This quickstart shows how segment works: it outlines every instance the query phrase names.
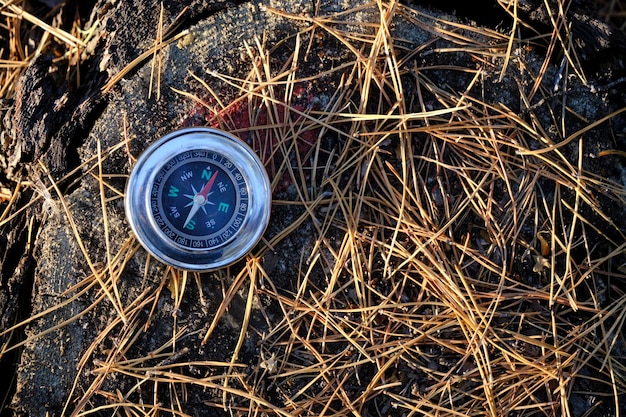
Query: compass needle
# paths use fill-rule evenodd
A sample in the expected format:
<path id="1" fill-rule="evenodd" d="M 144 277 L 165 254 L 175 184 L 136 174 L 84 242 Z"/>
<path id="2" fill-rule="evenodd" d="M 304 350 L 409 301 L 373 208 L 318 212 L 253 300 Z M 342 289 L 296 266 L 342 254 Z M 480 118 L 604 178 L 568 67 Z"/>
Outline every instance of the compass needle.
<path id="1" fill-rule="evenodd" d="M 187 217 L 183 226 L 183 228 L 187 228 L 190 222 L 195 214 L 201 206 L 198 204 L 196 204 L 195 201 Z"/>
<path id="2" fill-rule="evenodd" d="M 206 200 L 210 190 L 215 182 L 218 173 L 216 170 L 211 176 L 209 181 L 207 183 L 202 189 L 199 194 L 202 195 L 205 200 Z"/>

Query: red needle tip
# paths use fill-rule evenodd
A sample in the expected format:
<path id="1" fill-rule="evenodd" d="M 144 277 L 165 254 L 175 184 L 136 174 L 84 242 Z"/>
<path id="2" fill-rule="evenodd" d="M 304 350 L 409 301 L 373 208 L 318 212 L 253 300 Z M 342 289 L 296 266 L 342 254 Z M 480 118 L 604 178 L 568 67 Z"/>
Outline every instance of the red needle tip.
<path id="1" fill-rule="evenodd" d="M 207 183 L 198 194 L 202 195 L 205 199 L 207 198 L 208 194 L 214 183 L 218 173 L 219 172 L 215 171 L 208 182 Z"/>

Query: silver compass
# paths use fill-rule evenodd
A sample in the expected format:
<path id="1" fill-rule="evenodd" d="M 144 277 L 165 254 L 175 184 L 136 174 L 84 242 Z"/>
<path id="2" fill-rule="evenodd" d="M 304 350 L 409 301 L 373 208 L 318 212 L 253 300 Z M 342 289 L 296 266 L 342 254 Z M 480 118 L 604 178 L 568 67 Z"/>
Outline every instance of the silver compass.
<path id="1" fill-rule="evenodd" d="M 163 263 L 182 269 L 194 271 L 207 271 L 217 269 L 233 263 L 241 258 L 252 249 L 262 236 L 269 220 L 271 201 L 270 183 L 264 166 L 252 149 L 235 136 L 220 130 L 208 128 L 187 128 L 170 133 L 149 146 L 139 158 L 132 171 L 126 187 L 125 209 L 128 220 L 135 235 L 144 248 Z"/>

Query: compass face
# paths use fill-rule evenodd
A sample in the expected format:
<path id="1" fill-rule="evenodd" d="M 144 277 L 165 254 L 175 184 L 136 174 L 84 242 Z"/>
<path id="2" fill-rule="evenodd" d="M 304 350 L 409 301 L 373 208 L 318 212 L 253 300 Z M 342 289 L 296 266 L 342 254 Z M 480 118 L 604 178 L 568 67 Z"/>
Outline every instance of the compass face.
<path id="1" fill-rule="evenodd" d="M 204 150 L 193 150 L 179 155 L 168 162 L 157 174 L 151 193 L 151 209 L 157 225 L 162 232 L 175 243 L 185 248 L 194 249 L 214 248 L 227 243 L 237 234 L 244 222 L 248 211 L 248 194 L 247 185 L 239 169 L 224 156 L 212 151 Z M 206 189 L 206 196 L 201 193 Z"/>
<path id="2" fill-rule="evenodd" d="M 149 252 L 163 262 L 183 269 L 204 271 L 219 268 L 234 262 L 248 252 L 260 238 L 268 222 L 271 197 L 267 175 L 261 162 L 251 149 L 237 138 L 219 130 L 204 128 L 191 128 L 171 133 L 155 143 L 138 159 L 127 186 L 125 205 L 128 219 L 137 238 Z"/>

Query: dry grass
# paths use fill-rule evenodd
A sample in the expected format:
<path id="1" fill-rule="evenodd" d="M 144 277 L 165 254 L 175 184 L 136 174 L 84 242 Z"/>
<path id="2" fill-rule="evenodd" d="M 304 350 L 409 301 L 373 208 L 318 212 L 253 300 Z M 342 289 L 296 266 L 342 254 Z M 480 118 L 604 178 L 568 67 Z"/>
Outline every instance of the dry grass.
<path id="1" fill-rule="evenodd" d="M 54 52 L 57 57 L 56 61 L 65 63 L 68 73 L 78 68 L 82 53 L 93 32 L 89 31 L 82 31 L 79 24 L 75 22 L 69 32 L 61 28 L 58 19 L 54 19 L 52 25 L 44 21 L 48 16 L 36 16 L 30 7 L 25 7 L 26 1 L 0 0 L 0 15 L 2 19 L 0 26 L 0 37 L 2 44 L 0 51 L 0 98 L 13 98 L 17 81 L 22 72 L 30 62 L 43 52 L 49 53 Z"/>
<path id="2" fill-rule="evenodd" d="M 626 5 L 623 1 L 617 0 L 595 0 L 595 7 L 598 9 L 599 13 L 603 19 L 623 31 L 626 31 Z"/>
<path id="3" fill-rule="evenodd" d="M 188 392 L 203 390 L 214 394 L 206 404 L 225 409 L 232 415 L 331 416 L 367 416 L 572 415 L 572 394 L 590 400 L 587 416 L 601 409 L 619 409 L 626 385 L 625 335 L 626 305 L 624 259 L 626 238 L 604 210 L 609 202 L 626 203 L 624 187 L 585 169 L 585 136 L 617 114 L 587 121 L 575 132 L 563 124 L 574 112 L 563 99 L 548 127 L 537 114 L 537 97 L 550 97 L 546 84 L 548 60 L 536 70 L 525 68 L 532 81 L 518 86 L 523 115 L 476 93 L 488 89 L 486 78 L 523 65 L 523 43 L 515 33 L 500 33 L 414 13 L 397 3 L 378 2 L 367 6 L 377 9 L 378 19 L 358 30 L 343 21 L 358 9 L 334 16 L 302 17 L 272 11 L 303 24 L 301 33 L 274 46 L 258 39 L 246 46 L 251 71 L 240 79 L 213 72 L 212 77 L 239 92 L 233 103 L 222 103 L 208 80 L 202 80 L 215 105 L 189 93 L 180 93 L 205 104 L 213 116 L 212 123 L 237 132 L 229 117 L 238 105 L 267 116 L 267 123 L 253 127 L 256 148 L 265 158 L 276 191 L 285 180 L 293 187 L 295 199 L 275 199 L 274 205 L 297 208 L 301 216 L 287 228 L 262 243 L 240 268 L 227 271 L 222 302 L 207 331 L 190 331 L 174 322 L 170 340 L 143 356 L 128 356 L 151 323 L 158 299 L 171 296 L 177 310 L 193 284 L 203 294 L 199 275 L 166 268 L 160 286 L 146 289 L 133 303 L 125 303 L 118 293 L 119 281 L 139 245 L 132 239 L 112 245 L 106 232 L 106 260 L 92 259 L 71 219 L 75 216 L 50 177 L 38 194 L 67 217 L 92 274 L 66 292 L 66 301 L 39 315 L 49 315 L 88 293 L 96 300 L 81 316 L 108 300 L 115 309 L 114 317 L 89 346 L 78 364 L 78 377 L 65 411 L 69 414 L 186 415 Z M 229 361 L 187 361 L 188 348 L 179 348 L 183 339 L 212 340 L 221 317 L 237 294 L 242 294 L 246 307 L 237 343 Z M 306 223 L 314 232 L 313 245 L 302 253 L 297 283 L 291 290 L 279 287 L 262 259 Z M 407 48 L 407 43 L 391 35 L 392 20 L 402 18 L 446 41 L 437 51 L 441 65 L 425 68 L 412 63 L 429 45 Z M 338 41 L 348 52 L 339 65 L 326 74 L 301 75 L 316 38 Z M 123 141 L 83 164 L 82 170 L 100 183 L 102 208 L 123 197 L 102 168 L 102 160 L 128 144 Z M 342 81 L 320 107 L 304 108 L 295 105 L 298 86 L 323 76 Z M 260 336 L 260 355 L 252 368 L 241 362 L 239 354 L 249 332 L 258 331 L 249 323 L 253 311 L 260 311 L 269 329 Z M 11 84 L 32 56 L 16 45 L 3 68 L 3 95 L 13 92 Z M 576 57 L 557 30 L 547 35 L 549 50 L 567 51 L 564 71 L 584 78 Z M 471 81 L 462 92 L 438 84 L 429 77 L 435 70 L 455 72 Z M 82 45 L 80 38 L 40 26 L 74 52 Z M 474 67 L 446 66 L 446 56 L 471 55 Z M 1 9 L 10 29 L 18 23 L 14 4 Z M 290 57 L 278 67 L 271 62 L 274 52 L 289 47 Z M 125 392 L 109 388 L 112 377 L 134 382 Z M 94 355 L 108 338 L 117 341 L 104 358 Z M 334 137 L 334 148 L 302 139 Z M 206 370 L 206 376 L 194 377 L 189 368 Z M 158 43 L 147 54 L 157 57 Z M 7 223 L 10 204 L 0 221 Z M 554 21 L 566 26 L 564 15 Z M 19 345 L 3 347 L 3 354 Z M 37 316 L 15 326 L 25 326 Z"/>

